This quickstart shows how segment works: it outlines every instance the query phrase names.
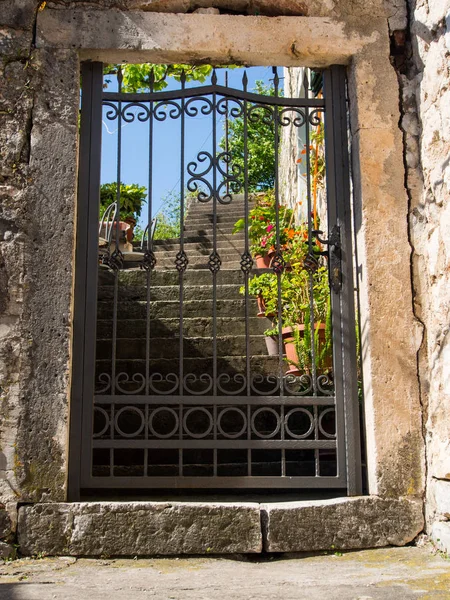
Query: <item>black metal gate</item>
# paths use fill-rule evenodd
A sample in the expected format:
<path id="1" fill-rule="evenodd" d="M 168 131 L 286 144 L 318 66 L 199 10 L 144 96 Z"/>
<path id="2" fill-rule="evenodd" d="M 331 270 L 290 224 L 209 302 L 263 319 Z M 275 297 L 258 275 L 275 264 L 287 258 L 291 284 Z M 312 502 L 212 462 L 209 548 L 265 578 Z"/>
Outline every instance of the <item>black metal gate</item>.
<path id="1" fill-rule="evenodd" d="M 358 399 L 348 156 L 345 69 L 336 65 L 323 72 L 323 94 L 294 98 L 280 97 L 278 72 L 274 69 L 274 96 L 258 95 L 248 91 L 245 73 L 241 90 L 219 85 L 214 71 L 209 85 L 188 88 L 183 76 L 178 90 L 131 94 L 121 92 L 120 71 L 118 92 L 104 91 L 102 63 L 82 64 L 82 95 L 70 450 L 69 493 L 72 500 L 88 489 L 249 488 L 342 488 L 352 495 L 361 493 Z M 102 117 L 118 125 L 117 182 L 122 182 L 122 125 L 134 121 L 147 128 L 149 143 L 148 168 L 148 226 L 142 243 L 133 242 L 120 216 L 121 190 L 99 224 L 99 201 Z M 180 231 L 177 239 L 154 239 L 155 222 L 152 206 L 154 140 L 154 128 L 170 120 L 180 123 Z M 253 158 L 248 149 L 252 126 L 260 120 L 273 129 L 274 190 L 252 193 L 248 173 Z M 288 188 L 280 176 L 280 139 L 287 130 L 299 133 L 299 185 L 304 194 L 304 205 L 279 201 Z M 186 124 L 198 115 L 212 119 L 210 148 L 200 151 L 194 161 L 185 161 Z M 240 165 L 235 164 L 235 155 L 219 143 L 219 119 L 241 119 L 243 144 Z M 317 207 L 318 172 L 323 196 Z M 264 341 L 275 343 L 275 349 L 265 349 Z M 235 220 L 240 233 L 231 233 Z"/>

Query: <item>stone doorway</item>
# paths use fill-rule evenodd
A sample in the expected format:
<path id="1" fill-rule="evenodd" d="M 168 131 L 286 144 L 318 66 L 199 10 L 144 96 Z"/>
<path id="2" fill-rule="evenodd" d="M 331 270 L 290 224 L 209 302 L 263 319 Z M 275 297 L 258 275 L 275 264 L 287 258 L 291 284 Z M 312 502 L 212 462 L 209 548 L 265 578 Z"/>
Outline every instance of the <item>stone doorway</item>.
<path id="1" fill-rule="evenodd" d="M 361 491 L 358 392 L 347 134 L 345 71 L 338 66 L 316 73 L 316 92 L 306 78 L 302 97 L 282 97 L 278 69 L 274 67 L 272 95 L 247 90 L 247 71 L 243 71 L 241 88 L 226 86 L 213 68 L 210 83 L 189 88 L 183 71 L 178 89 L 158 92 L 152 71 L 147 92 L 130 93 L 122 91 L 122 68 L 117 68 L 117 91 L 104 91 L 102 63 L 84 63 L 82 73 L 81 162 L 79 204 L 87 209 L 87 254 L 80 287 L 86 291 L 85 306 L 97 308 L 85 312 L 84 327 L 76 333 L 84 342 L 74 372 L 83 372 L 83 404 L 81 448 L 81 489 L 303 489 L 340 489 L 352 495 Z M 156 128 L 172 120 L 179 123 L 180 135 L 174 142 L 172 168 L 180 172 L 178 197 L 179 231 L 171 236 L 159 235 L 159 224 L 152 207 L 156 200 L 152 192 L 155 182 Z M 122 179 L 124 125 L 134 123 L 147 128 L 148 141 L 146 169 L 149 178 L 145 221 L 139 242 L 130 235 L 129 199 Z M 284 129 L 295 132 L 305 143 L 298 149 L 303 187 L 302 200 L 282 204 L 282 187 L 290 188 L 281 178 L 280 141 Z M 118 125 L 115 196 L 99 203 L 102 119 Z M 271 190 L 254 186 L 252 168 L 258 148 L 253 138 L 258 135 L 273 147 Z M 187 129 L 197 116 L 210 118 L 210 147 L 199 150 L 191 161 L 186 155 Z M 241 149 L 229 149 L 227 135 L 220 142 L 221 116 L 232 130 L 241 127 Z M 265 125 L 264 135 L 255 128 Z"/>

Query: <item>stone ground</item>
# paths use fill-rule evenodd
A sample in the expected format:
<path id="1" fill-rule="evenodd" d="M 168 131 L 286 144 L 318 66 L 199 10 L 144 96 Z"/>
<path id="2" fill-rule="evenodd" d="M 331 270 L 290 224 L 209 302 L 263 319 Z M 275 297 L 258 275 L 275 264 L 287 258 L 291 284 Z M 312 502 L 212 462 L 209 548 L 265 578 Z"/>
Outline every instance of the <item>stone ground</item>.
<path id="1" fill-rule="evenodd" d="M 165 600 L 275 600 L 371 600 L 450 599 L 450 560 L 432 552 L 428 546 L 388 548 L 342 553 L 332 553 L 312 556 L 300 555 L 218 558 L 213 557 L 126 559 L 76 559 L 67 557 L 59 558 L 23 559 L 5 563 L 0 568 L 0 600 L 77 600 L 81 599 L 136 600 L 151 598 Z"/>

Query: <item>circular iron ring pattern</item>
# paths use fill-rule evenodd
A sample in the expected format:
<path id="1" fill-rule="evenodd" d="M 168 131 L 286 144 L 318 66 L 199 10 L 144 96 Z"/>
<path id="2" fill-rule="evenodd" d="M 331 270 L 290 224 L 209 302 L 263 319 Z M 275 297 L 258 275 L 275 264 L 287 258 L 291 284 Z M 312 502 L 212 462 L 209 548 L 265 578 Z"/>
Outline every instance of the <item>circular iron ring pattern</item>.
<path id="1" fill-rule="evenodd" d="M 259 407 L 253 414 L 251 420 L 251 428 L 253 433 L 258 437 L 264 439 L 269 439 L 275 436 L 279 431 L 281 426 L 281 422 L 280 417 L 274 409 L 270 407 Z M 260 432 L 258 432 L 255 426 L 255 421 L 257 416 L 263 412 L 266 412 L 275 415 L 277 425 L 273 432 L 268 434 L 264 434 Z"/>
<path id="2" fill-rule="evenodd" d="M 144 428 L 145 424 L 145 420 L 143 412 L 137 408 L 132 406 L 125 406 L 117 411 L 114 422 L 115 424 L 115 429 L 122 437 L 127 438 L 132 438 L 140 434 Z M 140 418 L 141 421 L 140 425 L 136 431 L 131 433 L 127 433 L 123 432 L 119 426 L 119 418 L 124 412 L 128 412 L 137 414 Z"/>
<path id="3" fill-rule="evenodd" d="M 212 431 L 213 427 L 213 419 L 211 414 L 206 408 L 200 407 L 193 407 L 188 409 L 185 414 L 183 418 L 183 428 L 186 433 L 193 438 L 198 439 L 205 437 Z M 209 419 L 209 426 L 206 431 L 200 433 L 195 433 L 191 432 L 187 425 L 187 421 L 190 415 L 196 412 L 200 412 L 207 415 Z"/>
<path id="4" fill-rule="evenodd" d="M 246 431 L 247 427 L 247 418 L 243 410 L 235 407 L 227 407 L 220 411 L 217 420 L 217 429 L 220 434 L 226 438 L 231 439 L 235 439 L 241 436 Z M 233 412 L 238 413 L 242 417 L 243 421 L 243 425 L 240 431 L 236 433 L 226 433 L 223 429 L 221 425 L 222 418 L 226 413 L 230 413 Z"/>
<path id="5" fill-rule="evenodd" d="M 159 439 L 166 439 L 172 437 L 178 431 L 179 425 L 179 418 L 177 412 L 173 409 L 169 407 L 159 407 L 154 410 L 151 414 L 149 418 L 148 426 L 150 431 L 152 435 Z M 175 421 L 175 425 L 172 431 L 166 434 L 158 433 L 155 429 L 153 425 L 153 420 L 156 415 L 162 412 L 166 412 L 170 414 L 174 417 Z"/>
<path id="6" fill-rule="evenodd" d="M 313 432 L 314 428 L 314 421 L 313 416 L 307 409 L 303 408 L 294 408 L 287 413 L 284 419 L 284 424 L 285 430 L 292 438 L 299 439 L 304 439 L 308 437 Z M 289 427 L 288 422 L 290 417 L 296 413 L 303 413 L 307 415 L 310 421 L 310 425 L 306 433 L 298 434 L 293 433 Z"/>
<path id="7" fill-rule="evenodd" d="M 325 437 L 331 439 L 335 439 L 336 437 L 336 426 L 335 428 L 335 432 L 332 434 L 327 433 L 323 428 L 322 425 L 322 421 L 324 416 L 330 413 L 334 413 L 335 415 L 335 409 L 333 408 L 329 408 L 325 410 L 320 414 L 318 422 L 319 430 Z"/>
<path id="8" fill-rule="evenodd" d="M 105 420 L 105 425 L 101 431 L 96 433 L 94 431 L 93 435 L 93 438 L 98 438 L 105 434 L 108 429 L 110 425 L 110 419 L 109 415 L 106 410 L 100 407 L 96 406 L 94 408 L 94 416 L 96 412 L 97 413 L 102 414 Z"/>

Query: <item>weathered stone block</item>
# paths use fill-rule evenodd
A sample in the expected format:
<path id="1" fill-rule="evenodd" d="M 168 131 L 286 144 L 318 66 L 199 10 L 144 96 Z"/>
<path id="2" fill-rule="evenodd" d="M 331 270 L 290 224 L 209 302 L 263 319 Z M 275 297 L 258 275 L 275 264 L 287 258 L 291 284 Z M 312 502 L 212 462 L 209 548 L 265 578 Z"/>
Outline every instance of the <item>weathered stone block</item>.
<path id="1" fill-rule="evenodd" d="M 437 513 L 449 519 L 450 519 L 450 481 L 435 481 L 434 484 L 436 505 Z"/>
<path id="2" fill-rule="evenodd" d="M 397 500 L 383 499 L 371 496 L 306 502 L 292 502 L 262 505 L 263 515 L 263 533 L 265 541 L 265 550 L 269 552 L 282 552 L 315 551 L 333 549 L 357 549 L 392 545 L 401 546 L 414 539 L 423 527 L 422 504 L 418 501 L 403 499 Z"/>
<path id="3" fill-rule="evenodd" d="M 436 546 L 443 552 L 450 553 L 450 522 L 436 522 L 432 524 L 431 533 L 431 537 Z"/>
<path id="4" fill-rule="evenodd" d="M 39 504 L 19 508 L 19 542 L 21 554 L 28 555 L 42 553 L 53 555 L 95 556 L 106 555 L 154 555 L 250 553 L 260 552 L 262 547 L 259 505 L 250 503 L 240 503 L 126 502 L 100 502 L 94 503 L 77 503 Z"/>
<path id="5" fill-rule="evenodd" d="M 16 549 L 13 545 L 3 542 L 0 541 L 0 558 L 5 559 L 14 559 L 16 556 Z"/>
<path id="6" fill-rule="evenodd" d="M 12 530 L 12 525 L 11 520 L 7 511 L 5 510 L 0 509 L 0 539 L 2 539 L 7 538 L 10 534 Z"/>

